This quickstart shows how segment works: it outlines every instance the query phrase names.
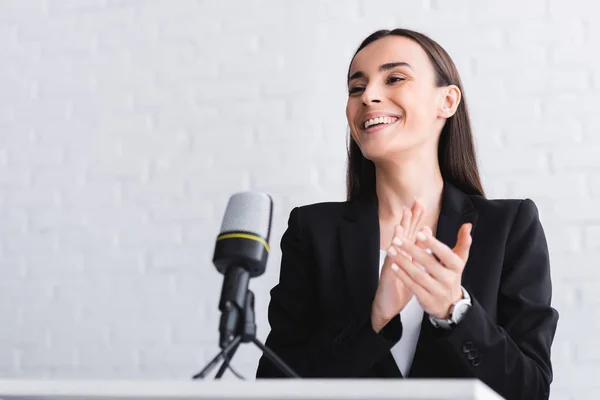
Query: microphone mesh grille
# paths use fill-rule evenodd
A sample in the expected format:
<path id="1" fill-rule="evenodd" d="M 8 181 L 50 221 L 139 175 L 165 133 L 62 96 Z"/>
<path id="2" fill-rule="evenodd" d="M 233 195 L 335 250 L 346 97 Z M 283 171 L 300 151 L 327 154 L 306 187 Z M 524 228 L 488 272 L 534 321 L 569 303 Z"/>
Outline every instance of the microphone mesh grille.
<path id="1" fill-rule="evenodd" d="M 259 192 L 241 192 L 231 196 L 226 208 L 221 227 L 220 233 L 235 231 L 242 231 L 252 233 L 268 240 L 270 231 L 272 207 L 272 200 L 268 194 Z"/>

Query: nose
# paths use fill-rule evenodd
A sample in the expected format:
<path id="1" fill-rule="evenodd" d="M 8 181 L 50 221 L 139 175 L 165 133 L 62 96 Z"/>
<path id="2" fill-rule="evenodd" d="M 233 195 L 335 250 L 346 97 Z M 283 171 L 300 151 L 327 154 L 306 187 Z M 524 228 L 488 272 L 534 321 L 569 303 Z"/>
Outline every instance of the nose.
<path id="1" fill-rule="evenodd" d="M 381 102 L 380 97 L 381 97 L 379 92 L 378 94 L 378 88 L 374 85 L 368 85 L 366 86 L 361 97 L 363 104 L 367 105 L 371 103 L 379 103 Z"/>

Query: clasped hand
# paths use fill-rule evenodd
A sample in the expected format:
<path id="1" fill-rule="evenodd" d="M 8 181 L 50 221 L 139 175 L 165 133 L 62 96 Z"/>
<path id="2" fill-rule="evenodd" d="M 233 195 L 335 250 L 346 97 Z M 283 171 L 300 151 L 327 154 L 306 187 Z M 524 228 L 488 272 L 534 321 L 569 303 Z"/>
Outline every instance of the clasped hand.
<path id="1" fill-rule="evenodd" d="M 434 237 L 430 228 L 426 226 L 418 228 L 425 212 L 420 204 L 416 203 L 417 212 L 411 214 L 414 220 L 406 224 L 406 216 L 411 216 L 410 210 L 404 212 L 401 223 L 395 228 L 394 237 L 385 259 L 378 287 L 372 307 L 372 321 L 373 329 L 378 332 L 398 313 L 404 308 L 414 294 L 424 311 L 435 318 L 445 319 L 449 317 L 452 305 L 462 298 L 461 282 L 462 274 L 467 261 L 472 240 L 470 223 L 463 224 L 459 230 L 456 245 L 452 249 Z"/>

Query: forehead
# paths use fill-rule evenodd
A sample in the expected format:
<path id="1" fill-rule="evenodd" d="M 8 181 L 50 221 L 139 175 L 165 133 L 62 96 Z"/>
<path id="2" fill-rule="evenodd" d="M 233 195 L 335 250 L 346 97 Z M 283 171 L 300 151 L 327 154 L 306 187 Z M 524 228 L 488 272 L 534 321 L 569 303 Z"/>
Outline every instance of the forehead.
<path id="1" fill-rule="evenodd" d="M 427 71 L 434 72 L 427 55 L 420 45 L 411 39 L 405 37 L 392 35 L 383 38 L 371 43 L 357 53 L 352 63 L 350 71 L 350 75 L 357 71 L 362 71 L 367 75 L 377 73 L 378 68 L 382 64 L 393 62 L 405 62 L 410 64 L 414 71 L 421 73 Z"/>

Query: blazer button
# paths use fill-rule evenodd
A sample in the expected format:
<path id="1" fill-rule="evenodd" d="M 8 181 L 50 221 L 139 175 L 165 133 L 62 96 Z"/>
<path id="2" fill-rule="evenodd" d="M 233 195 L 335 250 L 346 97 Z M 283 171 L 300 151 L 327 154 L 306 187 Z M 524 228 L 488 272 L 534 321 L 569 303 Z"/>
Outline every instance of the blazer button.
<path id="1" fill-rule="evenodd" d="M 462 349 L 463 353 L 468 353 L 474 349 L 474 346 L 472 342 L 470 341 L 466 341 L 464 344 Z"/>
<path id="2" fill-rule="evenodd" d="M 474 349 L 467 353 L 467 358 L 470 360 L 472 360 L 479 357 L 479 355 L 477 349 Z"/>
<path id="3" fill-rule="evenodd" d="M 481 358 L 478 356 L 474 358 L 471 362 L 474 367 L 475 367 L 479 366 L 481 362 Z"/>

